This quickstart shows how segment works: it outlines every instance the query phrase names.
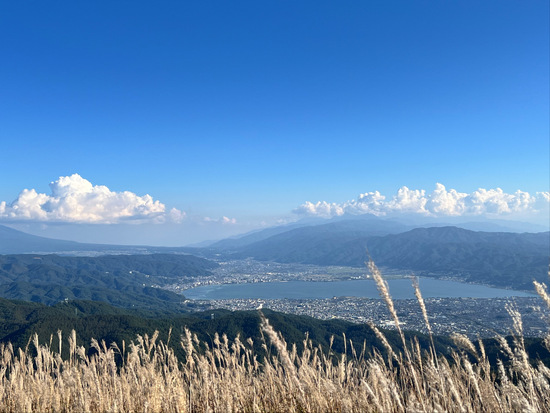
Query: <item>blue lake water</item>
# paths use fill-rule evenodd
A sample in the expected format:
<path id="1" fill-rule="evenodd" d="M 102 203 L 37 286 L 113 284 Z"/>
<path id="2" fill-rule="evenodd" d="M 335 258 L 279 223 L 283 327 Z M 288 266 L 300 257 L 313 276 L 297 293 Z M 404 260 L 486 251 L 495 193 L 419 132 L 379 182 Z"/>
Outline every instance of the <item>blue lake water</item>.
<path id="1" fill-rule="evenodd" d="M 236 284 L 206 285 L 187 290 L 183 292 L 186 298 L 201 300 L 230 299 L 319 299 L 346 296 L 351 297 L 380 298 L 375 282 L 371 279 L 357 280 L 326 282 L 319 282 L 297 281 Z M 420 278 L 419 283 L 423 298 L 437 297 L 444 298 L 479 298 L 530 297 L 535 295 L 519 291 L 508 290 L 444 280 L 440 280 L 428 278 Z M 388 280 L 391 297 L 395 299 L 411 299 L 415 298 L 411 280 L 407 279 Z"/>

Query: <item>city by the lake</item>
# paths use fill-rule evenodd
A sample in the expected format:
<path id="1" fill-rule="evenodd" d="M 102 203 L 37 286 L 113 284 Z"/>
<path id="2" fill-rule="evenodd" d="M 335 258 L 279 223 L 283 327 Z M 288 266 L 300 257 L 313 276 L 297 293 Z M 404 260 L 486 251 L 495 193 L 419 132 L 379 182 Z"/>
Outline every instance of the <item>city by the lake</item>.
<path id="1" fill-rule="evenodd" d="M 266 282 L 251 283 L 203 285 L 183 291 L 186 298 L 197 300 L 244 299 L 318 299 L 336 297 L 349 297 L 380 298 L 375 281 L 370 279 L 362 280 L 330 281 L 322 281 L 316 282 L 308 281 Z M 425 298 L 491 298 L 514 297 L 530 297 L 534 295 L 526 292 L 507 289 L 502 289 L 453 281 L 421 277 L 419 283 L 422 294 Z M 397 299 L 410 299 L 415 298 L 413 285 L 410 278 L 387 280 L 392 298 Z"/>

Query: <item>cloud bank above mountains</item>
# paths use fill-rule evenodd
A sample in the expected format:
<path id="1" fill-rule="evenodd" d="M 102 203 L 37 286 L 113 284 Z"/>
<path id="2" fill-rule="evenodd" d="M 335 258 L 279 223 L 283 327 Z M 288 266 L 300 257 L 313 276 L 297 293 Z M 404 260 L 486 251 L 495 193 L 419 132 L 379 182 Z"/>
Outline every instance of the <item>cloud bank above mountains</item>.
<path id="1" fill-rule="evenodd" d="M 341 203 L 331 203 L 324 201 L 314 202 L 305 202 L 292 212 L 304 216 L 314 216 L 328 218 L 348 214 L 352 215 L 371 214 L 378 216 L 394 215 L 400 213 L 411 213 L 432 217 L 485 216 L 489 218 L 503 218 L 510 216 L 547 215 L 550 203 L 550 192 L 538 192 L 533 195 L 519 190 L 511 194 L 504 192 L 501 188 L 491 189 L 479 189 L 469 194 L 460 192 L 453 189 L 447 190 L 444 185 L 437 183 L 435 188 L 430 194 L 423 190 L 412 190 L 405 186 L 401 187 L 393 197 L 388 198 L 377 191 L 360 194 L 357 199 Z"/>
<path id="2" fill-rule="evenodd" d="M 174 222 L 181 222 L 185 217 L 185 213 L 174 208 L 167 212 L 164 204 L 148 195 L 140 196 L 128 191 L 116 192 L 103 185 L 94 185 L 77 174 L 61 177 L 57 180 L 50 183 L 51 194 L 38 193 L 35 189 L 23 189 L 16 200 L 9 204 L 4 201 L 0 202 L 0 219 L 14 221 L 38 221 L 84 223 L 100 223 L 107 224 L 123 222 L 164 222 L 168 220 Z"/>
<path id="3" fill-rule="evenodd" d="M 51 190 L 50 194 L 40 193 L 33 189 L 24 189 L 12 203 L 0 202 L 0 221 L 9 222 L 75 223 L 88 224 L 114 224 L 127 223 L 170 224 L 188 222 L 203 225 L 235 226 L 238 220 L 224 216 L 220 218 L 189 216 L 184 212 L 175 208 L 169 209 L 158 200 L 154 200 L 149 194 L 141 196 L 129 191 L 116 192 L 103 185 L 95 185 L 77 174 L 63 176 L 49 184 Z M 409 189 L 405 186 L 401 187 L 394 196 L 388 198 L 377 191 L 360 194 L 357 199 L 341 203 L 317 202 L 306 202 L 292 211 L 299 216 L 311 216 L 329 218 L 346 214 L 352 215 L 371 214 L 378 216 L 392 216 L 400 214 L 417 214 L 427 217 L 458 217 L 475 216 L 491 218 L 514 218 L 527 219 L 532 218 L 542 220 L 547 224 L 550 211 L 550 192 L 538 192 L 533 195 L 519 190 L 513 193 L 506 193 L 501 189 L 479 189 L 471 193 L 463 193 L 453 189 L 447 190 L 444 185 L 437 183 L 433 191 Z"/>

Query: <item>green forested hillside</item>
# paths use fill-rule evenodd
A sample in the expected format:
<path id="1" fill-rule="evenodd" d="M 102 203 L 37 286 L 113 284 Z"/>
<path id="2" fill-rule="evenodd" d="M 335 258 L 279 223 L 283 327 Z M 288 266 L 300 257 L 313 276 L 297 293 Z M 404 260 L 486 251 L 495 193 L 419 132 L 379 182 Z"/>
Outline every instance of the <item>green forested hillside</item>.
<path id="1" fill-rule="evenodd" d="M 260 325 L 260 315 L 258 311 L 245 311 L 231 312 L 224 309 L 200 313 L 154 315 L 136 311 L 117 308 L 103 303 L 83 301 L 70 301 L 51 306 L 28 302 L 0 299 L 0 343 L 9 341 L 16 347 L 25 347 L 36 332 L 41 343 L 51 343 L 57 349 L 58 344 L 57 331 L 60 330 L 65 338 L 74 329 L 76 333 L 78 344 L 90 349 L 90 340 L 94 338 L 108 346 L 114 342 L 121 346 L 124 340 L 127 345 L 139 335 L 153 335 L 154 331 L 159 331 L 159 339 L 167 342 L 171 330 L 170 344 L 179 357 L 184 357 L 184 352 L 179 343 L 181 335 L 186 327 L 203 342 L 212 345 L 216 332 L 220 337 L 225 334 L 232 340 L 238 335 L 243 339 L 252 338 L 256 354 L 265 355 L 264 342 Z M 368 355 L 375 348 L 385 355 L 384 346 L 371 328 L 364 324 L 356 324 L 340 320 L 320 320 L 305 316 L 292 315 L 263 310 L 270 323 L 284 338 L 289 344 L 296 344 L 301 350 L 304 337 L 309 337 L 315 346 L 322 346 L 324 352 L 331 348 L 337 354 L 345 351 L 343 336 L 352 341 L 358 352 L 365 346 Z M 542 339 L 525 338 L 527 349 L 532 357 L 539 359 L 550 365 L 550 355 L 542 344 Z M 456 348 L 453 341 L 445 337 L 435 337 L 436 350 L 444 356 L 452 348 Z M 496 362 L 497 357 L 506 359 L 495 340 L 485 340 L 490 361 Z M 394 349 L 401 349 L 401 341 L 396 331 L 382 330 L 386 338 Z M 422 348 L 429 348 L 429 338 L 419 333 L 408 332 L 407 341 L 416 336 Z M 277 352 L 270 345 L 270 340 L 266 340 L 269 352 Z M 69 350 L 64 348 L 64 354 Z"/>
<path id="2" fill-rule="evenodd" d="M 488 284 L 496 286 L 528 290 L 533 289 L 533 280 L 546 283 L 550 252 L 550 233 L 511 233 L 477 232 L 451 227 L 440 228 L 420 228 L 401 234 L 375 238 L 368 243 L 370 253 L 378 265 L 407 269 L 427 273 L 447 274 L 460 276 L 467 281 Z"/>
<path id="3" fill-rule="evenodd" d="M 90 257 L 69 257 L 53 255 L 0 255 L 0 297 L 52 304 L 67 299 L 81 299 L 107 302 L 120 307 L 137 307 L 172 311 L 185 308 L 181 305 L 183 296 L 158 288 L 173 283 L 177 279 L 190 279 L 211 274 L 210 270 L 218 266 L 213 262 L 190 255 L 170 254 L 153 254 L 149 255 L 121 255 Z"/>
<path id="4" fill-rule="evenodd" d="M 217 310 L 205 313 L 175 314 L 167 314 L 160 316 L 113 307 L 103 303 L 83 301 L 70 301 L 51 306 L 28 302 L 0 299 L 0 342 L 11 341 L 14 345 L 24 347 L 35 332 L 42 342 L 49 342 L 51 334 L 55 337 L 58 330 L 67 336 L 74 328 L 80 345 L 88 346 L 92 338 L 105 341 L 108 345 L 113 342 L 120 344 L 124 339 L 128 343 L 136 338 L 136 334 L 151 336 L 157 329 L 162 340 L 166 342 L 171 328 L 174 347 L 181 356 L 179 339 L 186 326 L 202 341 L 211 343 L 216 333 L 220 335 L 226 334 L 231 340 L 238 335 L 244 338 L 252 338 L 257 352 L 262 353 L 262 333 L 260 327 L 260 314 L 256 311 L 231 312 L 226 310 Z M 274 328 L 281 333 L 288 342 L 301 344 L 307 333 L 316 345 L 322 345 L 327 350 L 334 335 L 334 342 L 332 348 L 337 352 L 343 352 L 343 333 L 357 345 L 358 351 L 365 343 L 369 350 L 374 346 L 383 348 L 370 327 L 339 320 L 318 320 L 310 317 L 291 315 L 265 310 L 264 313 Z M 396 332 L 386 331 L 386 337 L 394 346 L 399 347 L 399 340 Z M 438 349 L 444 352 L 451 341 L 441 338 L 438 342 Z M 421 345 L 428 345 L 427 337 L 419 335 Z"/>

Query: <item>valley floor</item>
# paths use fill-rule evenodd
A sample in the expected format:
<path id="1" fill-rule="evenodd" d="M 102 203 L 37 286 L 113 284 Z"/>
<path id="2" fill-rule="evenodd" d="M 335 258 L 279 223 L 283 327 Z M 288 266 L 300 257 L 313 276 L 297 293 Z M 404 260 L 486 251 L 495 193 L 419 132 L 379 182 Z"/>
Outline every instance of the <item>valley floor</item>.
<path id="1" fill-rule="evenodd" d="M 436 335 L 449 335 L 453 333 L 460 333 L 472 338 L 488 338 L 497 335 L 508 335 L 513 328 L 513 321 L 506 309 L 507 304 L 514 305 L 522 316 L 524 335 L 534 337 L 544 337 L 550 330 L 549 326 L 550 312 L 540 297 L 516 297 L 512 298 L 429 298 L 425 299 L 428 314 L 433 331 Z M 374 299 L 350 297 L 337 297 L 330 299 L 280 299 L 276 300 L 242 299 L 200 301 L 199 303 L 211 309 L 220 308 L 232 310 L 251 310 L 260 307 L 293 314 L 310 316 L 320 319 L 328 319 L 337 318 L 359 323 L 372 322 L 378 326 L 392 329 L 393 321 L 384 301 L 380 299 Z M 396 310 L 404 329 L 428 333 L 417 300 L 394 300 Z"/>

